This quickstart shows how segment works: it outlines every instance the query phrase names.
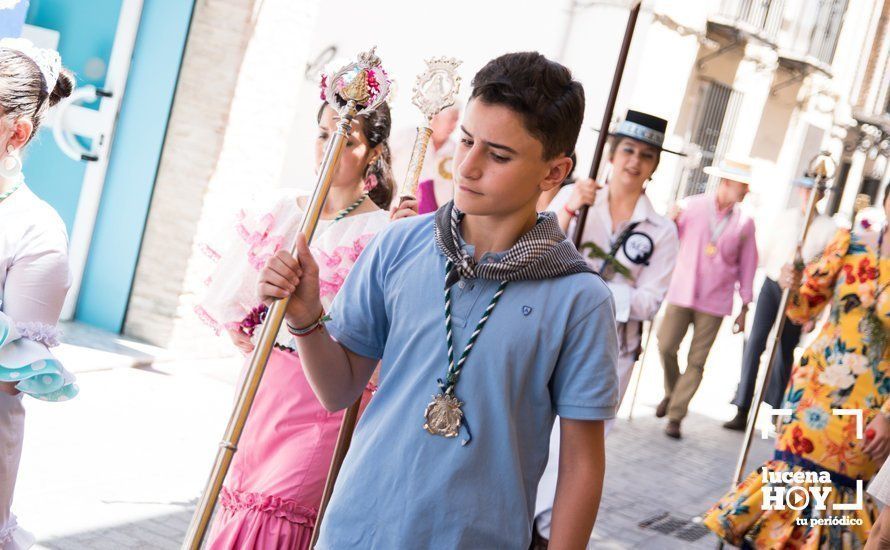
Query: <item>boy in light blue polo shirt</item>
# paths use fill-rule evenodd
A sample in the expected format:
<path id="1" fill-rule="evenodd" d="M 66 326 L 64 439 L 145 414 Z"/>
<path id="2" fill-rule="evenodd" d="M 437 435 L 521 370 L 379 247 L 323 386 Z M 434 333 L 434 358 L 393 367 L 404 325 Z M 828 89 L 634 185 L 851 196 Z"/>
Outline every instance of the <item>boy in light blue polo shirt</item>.
<path id="1" fill-rule="evenodd" d="M 549 438 L 555 415 L 560 417 L 561 436 L 559 476 L 549 548 L 584 548 L 596 518 L 605 466 L 603 421 L 614 416 L 617 403 L 617 343 L 613 302 L 607 288 L 560 231 L 552 214 L 536 214 L 538 194 L 558 186 L 568 173 L 584 110 L 583 90 L 566 68 L 532 52 L 504 55 L 490 62 L 475 76 L 455 158 L 455 199 L 435 213 L 394 223 L 367 246 L 335 300 L 327 323 L 318 298 L 318 269 L 303 238 L 298 241 L 298 260 L 283 252 L 271 259 L 261 276 L 261 294 L 268 299 L 292 295 L 286 316 L 307 374 L 319 399 L 330 411 L 345 408 L 358 398 L 380 360 L 380 387 L 360 420 L 328 508 L 317 548 L 529 548 L 536 488 L 547 461 Z"/>

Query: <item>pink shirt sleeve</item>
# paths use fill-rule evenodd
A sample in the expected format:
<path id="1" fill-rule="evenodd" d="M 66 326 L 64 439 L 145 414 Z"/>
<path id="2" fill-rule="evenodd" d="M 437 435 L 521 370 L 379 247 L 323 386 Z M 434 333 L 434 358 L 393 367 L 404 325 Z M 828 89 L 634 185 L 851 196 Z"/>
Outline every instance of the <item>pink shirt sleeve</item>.
<path id="1" fill-rule="evenodd" d="M 675 221 L 679 238 L 682 238 L 684 230 L 686 224 L 686 220 L 688 208 L 683 208 Z"/>
<path id="2" fill-rule="evenodd" d="M 742 236 L 744 239 L 741 252 L 738 285 L 739 283 L 739 293 L 744 305 L 753 302 L 753 281 L 758 261 L 758 253 L 756 245 L 755 230 L 753 220 L 748 219 L 742 231 Z"/>

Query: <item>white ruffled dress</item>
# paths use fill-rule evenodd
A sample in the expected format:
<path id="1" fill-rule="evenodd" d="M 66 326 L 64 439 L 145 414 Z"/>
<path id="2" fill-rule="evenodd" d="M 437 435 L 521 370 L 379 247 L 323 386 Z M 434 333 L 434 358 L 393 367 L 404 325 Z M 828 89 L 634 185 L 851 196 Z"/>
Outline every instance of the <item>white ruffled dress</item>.
<path id="1" fill-rule="evenodd" d="M 17 550 L 28 547 L 33 541 L 32 537 L 17 526 L 11 507 L 24 435 L 24 411 L 21 397 L 26 394 L 44 401 L 65 401 L 75 396 L 78 390 L 73 377 L 50 352 L 49 348 L 57 344 L 58 331 L 56 327 L 69 285 L 66 229 L 62 221 L 53 209 L 22 184 L 19 188 L 0 203 L 0 382 L 13 383 L 20 394 L 13 396 L 0 391 L 0 512 L 0 550 Z"/>
<path id="2" fill-rule="evenodd" d="M 77 388 L 72 377 L 48 349 L 58 344 L 58 331 L 56 327 L 70 282 L 68 265 L 66 228 L 57 213 L 23 185 L 0 204 L 0 381 L 15 383 L 18 390 L 35 398 L 48 401 L 64 401 L 76 396 Z"/>

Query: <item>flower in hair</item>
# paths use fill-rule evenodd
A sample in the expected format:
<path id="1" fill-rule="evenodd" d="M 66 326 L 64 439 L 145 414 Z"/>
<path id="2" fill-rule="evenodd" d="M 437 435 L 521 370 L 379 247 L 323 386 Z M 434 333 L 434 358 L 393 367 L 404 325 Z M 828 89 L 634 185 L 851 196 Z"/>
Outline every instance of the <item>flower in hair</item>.
<path id="1" fill-rule="evenodd" d="M 320 83 L 320 98 L 323 102 L 327 100 L 326 96 L 327 82 L 327 75 L 322 73 Z"/>

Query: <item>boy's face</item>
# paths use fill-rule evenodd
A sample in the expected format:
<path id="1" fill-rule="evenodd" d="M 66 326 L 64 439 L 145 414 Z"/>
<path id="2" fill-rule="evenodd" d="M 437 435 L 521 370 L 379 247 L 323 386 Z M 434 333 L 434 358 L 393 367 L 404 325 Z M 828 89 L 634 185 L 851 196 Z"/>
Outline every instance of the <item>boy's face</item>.
<path id="1" fill-rule="evenodd" d="M 526 210 L 533 211 L 540 193 L 558 186 L 565 178 L 571 166 L 571 160 L 564 155 L 550 160 L 543 159 L 543 144 L 525 129 L 519 114 L 505 106 L 489 104 L 474 98 L 468 104 L 459 132 L 459 141 L 454 158 L 454 202 L 458 209 L 470 215 L 485 215 L 504 216 Z"/>

